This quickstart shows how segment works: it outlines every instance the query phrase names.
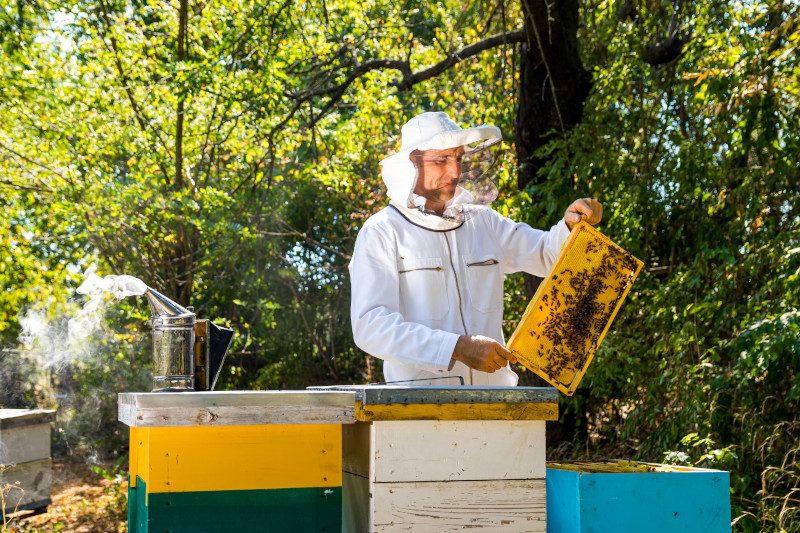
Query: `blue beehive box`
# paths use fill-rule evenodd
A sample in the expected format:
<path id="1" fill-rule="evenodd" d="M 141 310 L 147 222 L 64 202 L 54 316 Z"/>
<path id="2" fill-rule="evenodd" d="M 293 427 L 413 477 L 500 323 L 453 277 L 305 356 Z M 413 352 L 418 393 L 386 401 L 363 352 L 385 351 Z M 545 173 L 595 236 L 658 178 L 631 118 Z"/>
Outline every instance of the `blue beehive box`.
<path id="1" fill-rule="evenodd" d="M 684 532 L 731 533 L 731 520 L 729 472 L 700 468 L 676 467 L 639 463 L 636 468 L 649 471 L 624 472 L 625 468 L 616 467 L 619 461 L 591 462 L 570 462 L 548 463 L 546 474 L 547 512 L 547 533 L 639 533 L 645 530 L 649 533 Z"/>

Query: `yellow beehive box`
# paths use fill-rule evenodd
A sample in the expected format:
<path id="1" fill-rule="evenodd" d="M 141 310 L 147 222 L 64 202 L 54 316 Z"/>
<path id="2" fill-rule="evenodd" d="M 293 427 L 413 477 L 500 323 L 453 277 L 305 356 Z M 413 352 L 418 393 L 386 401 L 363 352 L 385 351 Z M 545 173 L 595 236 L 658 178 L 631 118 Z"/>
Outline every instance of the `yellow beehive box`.
<path id="1" fill-rule="evenodd" d="M 573 394 L 642 266 L 642 262 L 618 246 L 591 226 L 582 222 L 574 228 L 547 276 L 540 285 L 508 343 L 508 347 L 525 367 L 539 375 L 568 396 Z"/>

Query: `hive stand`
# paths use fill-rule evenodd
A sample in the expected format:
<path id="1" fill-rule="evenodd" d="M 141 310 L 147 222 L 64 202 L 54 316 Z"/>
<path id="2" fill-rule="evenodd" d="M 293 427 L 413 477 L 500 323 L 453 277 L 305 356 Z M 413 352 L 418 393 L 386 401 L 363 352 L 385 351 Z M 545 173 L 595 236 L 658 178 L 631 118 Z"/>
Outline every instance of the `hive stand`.
<path id="1" fill-rule="evenodd" d="M 423 531 L 427 533 L 469 530 L 513 532 L 543 532 L 547 531 L 545 469 L 545 420 L 557 420 L 557 391 L 553 388 L 514 387 L 410 387 L 385 385 L 325 388 L 321 390 L 355 391 L 355 424 L 343 427 L 343 532 L 375 532 Z"/>

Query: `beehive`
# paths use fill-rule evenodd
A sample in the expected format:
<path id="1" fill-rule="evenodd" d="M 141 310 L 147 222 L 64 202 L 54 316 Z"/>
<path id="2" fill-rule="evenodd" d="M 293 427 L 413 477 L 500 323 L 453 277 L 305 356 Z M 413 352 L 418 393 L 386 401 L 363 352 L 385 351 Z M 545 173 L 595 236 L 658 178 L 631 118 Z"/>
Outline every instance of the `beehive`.
<path id="1" fill-rule="evenodd" d="M 352 393 L 332 391 L 206 391 L 173 393 L 122 393 L 118 395 L 119 420 L 130 427 L 130 462 L 128 504 L 128 531 L 138 533 L 229 532 L 286 532 L 297 533 L 342 531 L 342 424 L 353 424 L 354 397 Z"/>
<path id="2" fill-rule="evenodd" d="M 545 420 L 557 420 L 557 391 L 549 387 L 493 387 L 450 385 L 417 386 L 383 384 L 319 387 L 323 390 L 355 391 L 356 423 L 342 426 L 342 455 L 343 532 L 363 533 L 473 531 L 546 533 Z"/>
<path id="3" fill-rule="evenodd" d="M 731 533 L 730 477 L 728 472 L 702 468 L 629 462 L 625 467 L 622 461 L 571 461 L 546 464 L 547 533 L 637 533 L 644 531 L 651 533 L 684 533 L 688 532 Z"/>
<path id="4" fill-rule="evenodd" d="M 507 346 L 525 367 L 539 375 L 565 394 L 573 394 L 642 266 L 642 262 L 618 246 L 591 226 L 581 221 L 573 230 L 546 278 L 540 285 Z"/>
<path id="5" fill-rule="evenodd" d="M 32 511 L 37 514 L 45 511 L 51 502 L 50 496 L 52 479 L 51 442 L 51 424 L 56 418 L 56 410 L 0 409 L 0 511 L 3 516 L 21 511 Z"/>

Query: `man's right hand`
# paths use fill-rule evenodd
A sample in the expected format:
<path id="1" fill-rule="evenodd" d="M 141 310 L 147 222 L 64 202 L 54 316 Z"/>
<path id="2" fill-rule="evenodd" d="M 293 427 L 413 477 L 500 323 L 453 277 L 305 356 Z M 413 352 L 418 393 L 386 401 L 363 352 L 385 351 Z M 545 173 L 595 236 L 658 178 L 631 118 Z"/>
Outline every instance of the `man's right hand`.
<path id="1" fill-rule="evenodd" d="M 458 340 L 452 358 L 461 362 L 473 369 L 489 373 L 492 373 L 507 365 L 509 362 L 516 363 L 517 361 L 513 354 L 505 347 L 496 341 L 488 337 L 482 336 L 471 336 L 461 335 Z"/>

